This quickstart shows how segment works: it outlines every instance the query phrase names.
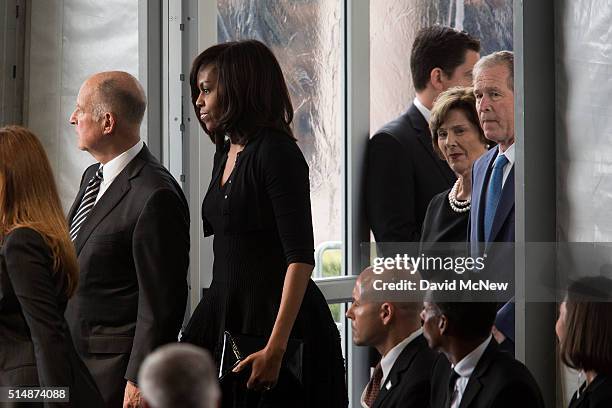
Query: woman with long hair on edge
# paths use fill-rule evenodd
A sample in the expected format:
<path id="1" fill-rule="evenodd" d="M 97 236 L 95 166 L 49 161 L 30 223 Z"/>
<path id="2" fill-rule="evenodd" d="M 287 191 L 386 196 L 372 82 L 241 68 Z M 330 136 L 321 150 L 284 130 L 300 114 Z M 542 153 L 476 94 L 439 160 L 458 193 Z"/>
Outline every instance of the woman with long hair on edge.
<path id="1" fill-rule="evenodd" d="M 293 109 L 282 71 L 273 53 L 262 43 L 252 40 L 220 44 L 205 50 L 194 60 L 190 77 L 193 108 L 205 132 L 216 145 L 212 179 L 202 205 L 204 235 L 213 235 L 213 280 L 194 313 L 183 335 L 183 340 L 210 349 L 221 367 L 223 407 L 346 407 L 348 403 L 339 333 L 323 296 L 310 277 L 314 263 L 314 244 L 310 203 L 309 168 L 291 130 Z M 233 369 L 224 373 L 225 362 L 233 357 L 241 361 Z M 232 353 L 232 344 L 240 353 Z"/>
<path id="2" fill-rule="evenodd" d="M 31 132 L 21 126 L 0 127 L 0 345 L 0 383 L 6 386 L 69 387 L 68 403 L 45 403 L 45 406 L 102 407 L 103 403 L 97 387 L 84 364 L 77 355 L 64 316 L 67 301 L 74 292 L 78 282 L 78 264 L 74 248 L 70 238 L 49 162 L 41 144 Z M 63 395 L 59 392 L 50 396 L 59 398 Z"/>

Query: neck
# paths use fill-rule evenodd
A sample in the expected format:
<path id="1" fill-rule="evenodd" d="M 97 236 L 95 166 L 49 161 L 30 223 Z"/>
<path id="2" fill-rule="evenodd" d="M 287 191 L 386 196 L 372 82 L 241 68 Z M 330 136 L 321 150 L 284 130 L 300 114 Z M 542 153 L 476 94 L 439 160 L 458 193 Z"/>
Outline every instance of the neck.
<path id="1" fill-rule="evenodd" d="M 139 136 L 131 137 L 123 137 L 122 135 L 121 140 L 117 140 L 117 138 L 113 138 L 113 140 L 107 145 L 103 151 L 90 152 L 95 159 L 103 165 L 107 163 L 131 148 L 137 144 L 140 140 Z"/>
<path id="2" fill-rule="evenodd" d="M 504 152 L 510 147 L 514 144 L 514 137 L 511 138 L 511 139 L 502 143 L 500 141 L 499 146 L 499 148 L 502 153 Z"/>
<path id="3" fill-rule="evenodd" d="M 590 385 L 595 378 L 596 378 L 597 374 L 595 371 L 591 370 L 592 371 L 586 371 L 585 373 L 584 371 L 587 384 L 588 385 Z"/>
<path id="4" fill-rule="evenodd" d="M 429 110 L 431 110 L 433 106 L 433 103 L 437 95 L 428 88 L 424 90 L 416 93 L 416 96 L 419 101 Z"/>
<path id="5" fill-rule="evenodd" d="M 400 327 L 392 327 L 382 341 L 378 344 L 374 346 L 383 358 L 391 349 L 392 349 L 408 337 L 414 332 L 420 328 L 420 317 L 418 323 L 415 318 L 413 322 L 405 318 L 401 318 L 401 325 L 397 325 Z"/>
<path id="6" fill-rule="evenodd" d="M 458 175 L 458 186 L 457 190 L 456 199 L 463 201 L 468 200 L 471 196 L 471 168 L 466 173 L 462 175 Z"/>
<path id="7" fill-rule="evenodd" d="M 485 341 L 485 337 L 480 339 L 468 340 L 460 340 L 454 339 L 443 351 L 449 361 L 454 365 L 458 363 L 464 358 L 478 347 L 481 343 Z"/>

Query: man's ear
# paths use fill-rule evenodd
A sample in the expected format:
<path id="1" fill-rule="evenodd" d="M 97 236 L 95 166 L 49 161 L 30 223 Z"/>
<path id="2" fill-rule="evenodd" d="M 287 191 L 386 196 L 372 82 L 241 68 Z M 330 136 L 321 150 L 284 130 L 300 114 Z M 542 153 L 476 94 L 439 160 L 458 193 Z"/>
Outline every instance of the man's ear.
<path id="1" fill-rule="evenodd" d="M 438 328 L 440 332 L 441 335 L 443 335 L 447 333 L 448 331 L 448 321 L 447 317 L 443 314 L 438 317 Z"/>
<path id="2" fill-rule="evenodd" d="M 443 75 L 445 75 L 441 68 L 437 67 L 433 69 L 432 69 L 430 73 L 430 82 L 435 90 L 439 92 L 441 92 L 444 90 Z"/>
<path id="3" fill-rule="evenodd" d="M 106 135 L 112 134 L 116 127 L 116 119 L 115 114 L 110 112 L 106 112 L 102 120 L 103 120 L 103 134 Z"/>
<path id="4" fill-rule="evenodd" d="M 381 304 L 380 309 L 380 315 L 382 323 L 385 325 L 389 324 L 394 317 L 395 313 L 395 306 L 389 302 L 385 302 Z"/>

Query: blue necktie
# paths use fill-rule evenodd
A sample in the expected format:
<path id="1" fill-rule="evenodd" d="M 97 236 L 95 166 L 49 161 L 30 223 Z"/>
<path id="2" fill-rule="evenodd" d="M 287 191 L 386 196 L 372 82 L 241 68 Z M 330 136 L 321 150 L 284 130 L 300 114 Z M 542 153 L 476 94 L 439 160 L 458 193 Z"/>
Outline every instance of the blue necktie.
<path id="1" fill-rule="evenodd" d="M 505 155 L 501 154 L 497 156 L 497 157 L 494 163 L 492 172 L 486 194 L 486 203 L 484 217 L 484 226 L 485 242 L 490 242 L 491 236 L 491 231 L 497 207 L 501 196 L 503 177 L 503 172 L 505 165 L 509 163 L 509 162 Z"/>

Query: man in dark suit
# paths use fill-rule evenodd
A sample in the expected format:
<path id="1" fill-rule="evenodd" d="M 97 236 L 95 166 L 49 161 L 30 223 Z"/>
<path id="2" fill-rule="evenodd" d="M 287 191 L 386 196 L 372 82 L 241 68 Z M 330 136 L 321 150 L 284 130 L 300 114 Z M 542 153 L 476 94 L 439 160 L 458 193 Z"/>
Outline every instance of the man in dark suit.
<path id="1" fill-rule="evenodd" d="M 430 347 L 441 352 L 435 363 L 432 374 L 431 408 L 511 408 L 522 407 L 537 408 L 544 407 L 542 396 L 537 384 L 528 369 L 508 353 L 500 351 L 490 332 L 496 313 L 496 304 L 483 302 L 447 302 L 447 297 L 442 301 L 436 301 L 435 296 L 426 301 L 421 316 L 423 320 L 423 332 Z"/>
<path id="2" fill-rule="evenodd" d="M 486 248 L 488 257 L 488 269 L 491 275 L 498 280 L 513 283 L 514 277 L 514 253 L 511 247 L 502 246 L 488 248 L 491 242 L 515 242 L 514 183 L 514 163 L 515 159 L 514 136 L 513 56 L 513 52 L 500 51 L 482 58 L 474 67 L 474 90 L 479 118 L 486 138 L 497 143 L 496 147 L 490 150 L 478 159 L 473 166 L 470 223 L 470 245 L 472 256 L 479 256 Z M 506 350 L 514 352 L 514 303 L 510 302 L 502 308 L 496 321 L 495 337 Z"/>
<path id="3" fill-rule="evenodd" d="M 372 136 L 368 144 L 366 176 L 366 208 L 368 220 L 377 242 L 419 242 L 423 220 L 430 200 L 434 195 L 451 187 L 456 178 L 447 164 L 434 153 L 428 124 L 430 111 L 437 96 L 443 91 L 454 86 L 470 86 L 472 82 L 472 67 L 479 58 L 480 42 L 468 34 L 451 28 L 436 25 L 420 30 L 413 44 L 410 63 L 416 98 L 404 114 L 384 126 Z"/>
<path id="4" fill-rule="evenodd" d="M 138 370 L 143 359 L 157 346 L 176 340 L 183 319 L 187 293 L 186 278 L 189 260 L 189 214 L 186 200 L 179 186 L 171 175 L 152 155 L 140 139 L 139 132 L 146 105 L 144 92 L 136 79 L 125 72 L 105 72 L 94 75 L 83 84 L 79 92 L 76 108 L 70 119 L 71 124 L 75 125 L 80 149 L 87 151 L 99 162 L 89 167 L 83 175 L 79 192 L 69 213 L 70 233 L 76 249 L 80 268 L 79 288 L 67 307 L 66 316 L 79 354 L 90 370 L 108 406 L 136 406 L 140 394 L 136 384 Z"/>
<path id="5" fill-rule="evenodd" d="M 374 273 L 372 268 L 367 268 L 359 276 L 353 290 L 353 301 L 345 316 L 352 320 L 353 340 L 356 345 L 375 347 L 382 357 L 361 397 L 361 406 L 367 408 L 390 408 L 395 407 L 412 408 L 429 406 L 430 374 L 436 354 L 428 348 L 422 333 L 419 314 L 422 305 L 418 302 L 386 301 L 377 298 L 386 294 L 375 294 L 374 281 L 392 282 L 402 278 L 395 270 L 386 270 L 380 274 Z"/>

